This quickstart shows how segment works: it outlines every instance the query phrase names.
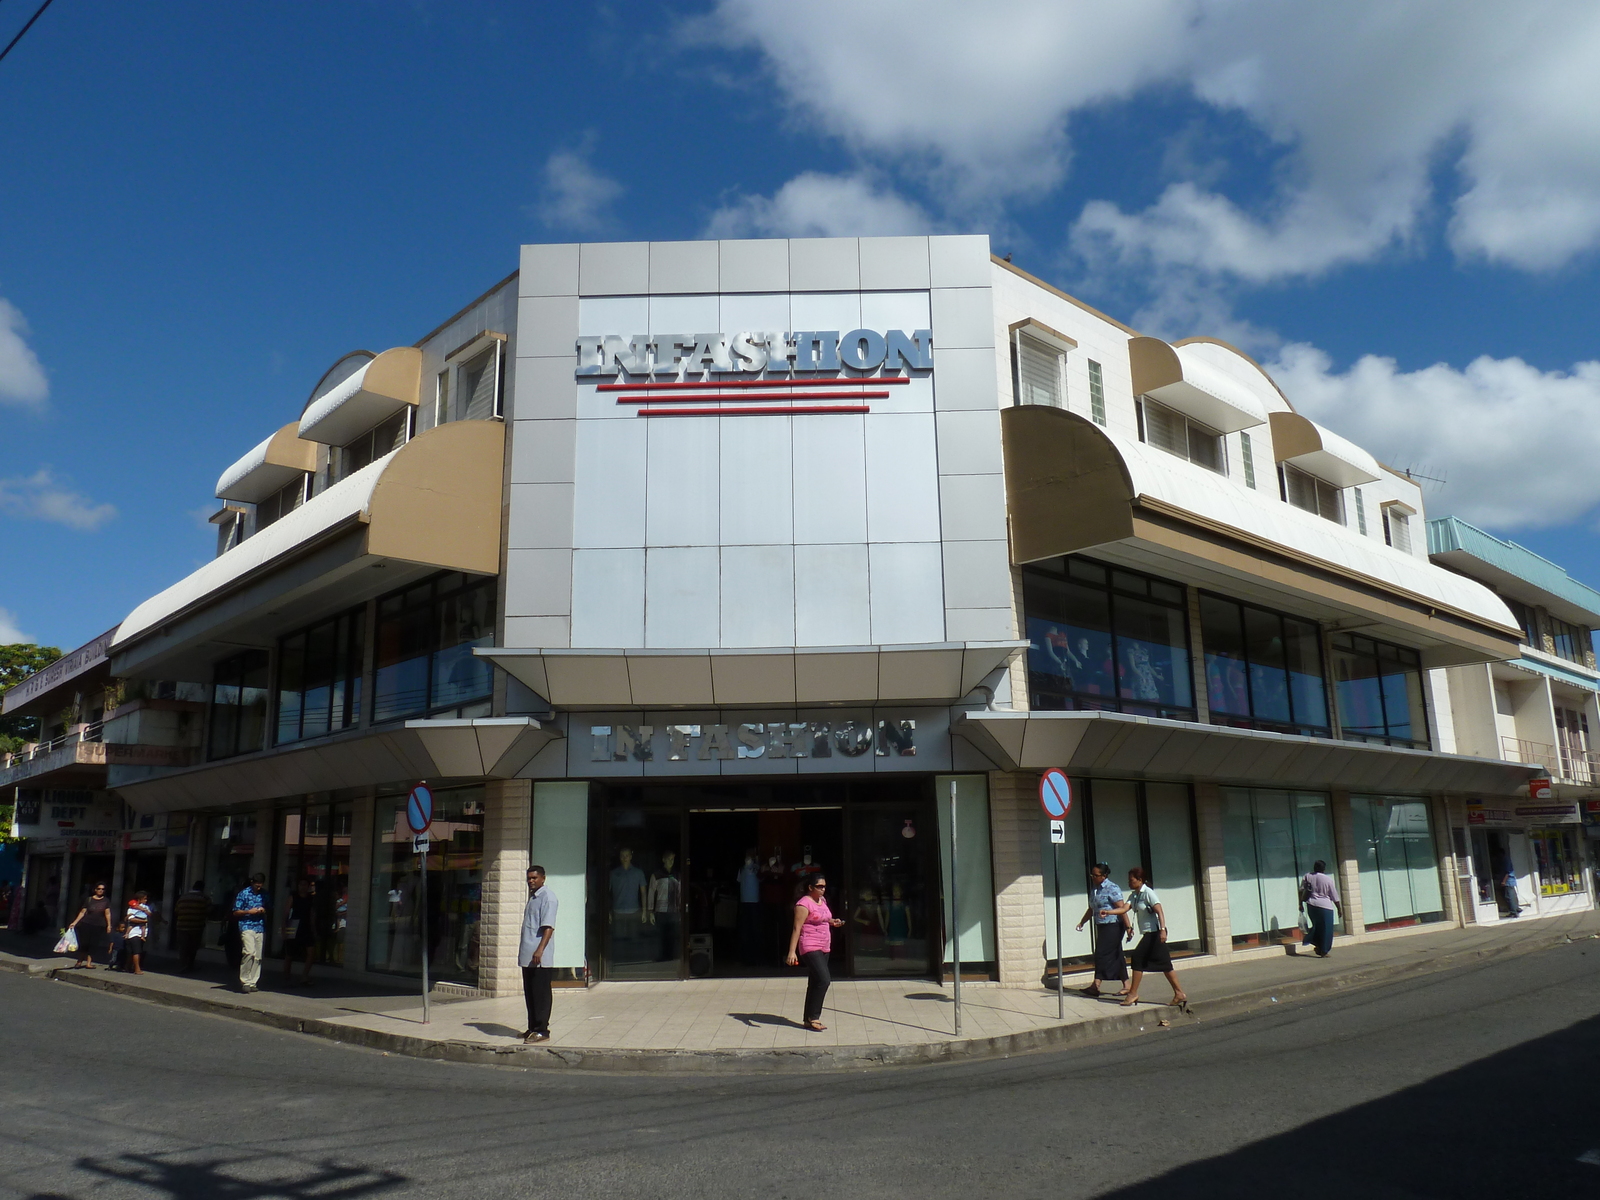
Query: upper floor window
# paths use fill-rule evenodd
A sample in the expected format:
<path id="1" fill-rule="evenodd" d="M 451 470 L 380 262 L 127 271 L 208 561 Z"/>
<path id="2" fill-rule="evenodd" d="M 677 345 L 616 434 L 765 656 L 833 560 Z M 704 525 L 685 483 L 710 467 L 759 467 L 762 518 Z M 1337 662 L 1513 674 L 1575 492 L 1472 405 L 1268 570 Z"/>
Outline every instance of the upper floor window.
<path id="1" fill-rule="evenodd" d="M 1339 722 L 1345 739 L 1427 749 L 1430 745 L 1419 655 L 1417 651 L 1342 632 L 1331 639 L 1332 670 Z"/>
<path id="2" fill-rule="evenodd" d="M 1180 719 L 1195 720 L 1188 642 L 1186 595 L 1180 585 L 1073 556 L 1024 567 L 1024 599 L 1027 634 L 1029 638 L 1028 671 L 1031 706 L 1037 709 L 1106 710 Z"/>
<path id="3" fill-rule="evenodd" d="M 1324 736 L 1330 733 L 1318 627 L 1314 623 L 1211 594 L 1201 593 L 1200 606 L 1208 701 L 1212 723 Z"/>
<path id="4" fill-rule="evenodd" d="M 411 408 L 395 414 L 341 448 L 334 454 L 337 461 L 336 477 L 343 480 L 404 444 L 409 433 Z"/>
<path id="5" fill-rule="evenodd" d="M 1026 333 L 1017 332 L 1015 343 L 1017 403 L 1064 407 L 1063 365 L 1064 353 L 1056 347 Z"/>
<path id="6" fill-rule="evenodd" d="M 1411 535 L 1410 514 L 1392 506 L 1384 506 L 1384 523 L 1385 539 L 1388 545 L 1409 555 L 1413 552 Z"/>
<path id="7" fill-rule="evenodd" d="M 1222 436 L 1193 420 L 1147 397 L 1140 397 L 1141 438 L 1147 443 L 1210 470 L 1227 474 L 1225 443 Z"/>
<path id="8" fill-rule="evenodd" d="M 493 680 L 491 664 L 473 655 L 473 648 L 494 643 L 496 579 L 471 578 L 451 572 L 379 600 L 375 646 L 374 721 L 380 722 L 450 709 L 465 710 L 459 715 L 487 715 Z"/>
<path id="9" fill-rule="evenodd" d="M 219 759 L 263 749 L 267 722 L 269 688 L 268 655 L 265 650 L 248 650 L 216 663 L 213 670 L 213 685 L 207 751 L 208 759 Z"/>
<path id="10" fill-rule="evenodd" d="M 1096 424 L 1103 426 L 1107 424 L 1102 368 L 1099 362 L 1088 360 L 1087 365 L 1088 371 L 1091 417 Z"/>
<path id="11" fill-rule="evenodd" d="M 1289 504 L 1342 525 L 1345 521 L 1341 490 L 1334 485 L 1318 478 L 1289 463 L 1281 464 L 1281 474 L 1283 497 Z"/>
<path id="12" fill-rule="evenodd" d="M 304 503 L 307 477 L 303 476 L 287 485 L 257 504 L 255 516 L 255 530 L 258 532 L 285 516 Z"/>
<path id="13" fill-rule="evenodd" d="M 1542 648 L 1543 643 L 1539 633 L 1536 614 L 1534 609 L 1515 600 L 1503 598 L 1519 625 L 1523 633 L 1523 643 L 1536 648 Z"/>
<path id="14" fill-rule="evenodd" d="M 437 377 L 435 425 L 453 421 L 486 419 L 503 415 L 502 387 L 504 340 L 497 334 L 485 334 L 455 351 Z"/>
<path id="15" fill-rule="evenodd" d="M 277 744 L 284 744 L 335 732 L 359 724 L 361 704 L 365 609 L 355 609 L 279 640 Z"/>
<path id="16" fill-rule="evenodd" d="M 1589 639 L 1587 631 L 1547 614 L 1546 619 L 1550 634 L 1550 652 L 1569 661 L 1586 666 L 1586 659 L 1583 650 Z"/>

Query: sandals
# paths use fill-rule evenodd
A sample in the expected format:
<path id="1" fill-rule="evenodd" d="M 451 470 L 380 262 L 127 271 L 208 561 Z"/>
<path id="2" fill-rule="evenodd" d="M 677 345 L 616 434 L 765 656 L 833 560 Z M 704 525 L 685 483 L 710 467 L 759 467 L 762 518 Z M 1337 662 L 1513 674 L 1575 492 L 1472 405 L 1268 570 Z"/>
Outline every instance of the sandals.
<path id="1" fill-rule="evenodd" d="M 1187 995 L 1184 993 L 1179 993 L 1169 1002 L 1167 1006 L 1174 1007 L 1187 1014 L 1190 1012 Z"/>
<path id="2" fill-rule="evenodd" d="M 1089 998 L 1098 998 L 1102 995 L 1098 987 L 1091 985 L 1091 986 L 1079 989 L 1079 993 Z"/>
<path id="3" fill-rule="evenodd" d="M 818 1021 L 808 1021 L 803 1023 L 805 1028 L 810 1031 L 818 1032 L 826 1030 L 827 1026 Z"/>
<path id="4" fill-rule="evenodd" d="M 1119 1007 L 1134 1007 L 1138 1002 L 1137 996 L 1131 996 L 1120 1001 Z"/>

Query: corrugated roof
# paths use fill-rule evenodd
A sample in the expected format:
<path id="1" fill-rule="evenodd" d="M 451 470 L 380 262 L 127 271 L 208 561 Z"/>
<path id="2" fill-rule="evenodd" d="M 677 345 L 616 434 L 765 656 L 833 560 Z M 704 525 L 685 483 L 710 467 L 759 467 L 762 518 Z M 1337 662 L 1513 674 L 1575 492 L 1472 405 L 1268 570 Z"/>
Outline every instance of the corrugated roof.
<path id="1" fill-rule="evenodd" d="M 1472 572 L 1472 563 L 1460 561 L 1463 555 L 1493 569 L 1485 574 L 1489 580 L 1515 599 L 1542 603 L 1564 619 L 1575 619 L 1562 608 L 1577 609 L 1584 624 L 1600 626 L 1600 591 L 1572 578 L 1564 568 L 1536 553 L 1513 542 L 1496 537 L 1458 518 L 1452 516 L 1429 520 L 1427 526 L 1429 555 L 1443 558 L 1446 563 L 1465 573 Z M 1518 595 L 1518 581 L 1540 596 Z"/>

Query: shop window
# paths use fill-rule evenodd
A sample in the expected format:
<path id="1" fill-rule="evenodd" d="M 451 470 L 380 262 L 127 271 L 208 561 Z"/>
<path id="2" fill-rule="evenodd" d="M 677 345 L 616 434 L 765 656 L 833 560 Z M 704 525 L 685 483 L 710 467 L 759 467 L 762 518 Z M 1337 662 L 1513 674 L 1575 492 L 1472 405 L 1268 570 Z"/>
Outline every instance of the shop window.
<path id="1" fill-rule="evenodd" d="M 1322 860 L 1332 875 L 1337 873 L 1328 795 L 1320 793 L 1224 788 L 1223 838 L 1232 940 L 1235 946 L 1265 945 L 1299 940 L 1299 880 Z M 1341 917 L 1335 931 L 1344 931 Z"/>
<path id="2" fill-rule="evenodd" d="M 1062 351 L 1038 338 L 1019 332 L 1015 336 L 1016 403 L 1064 408 L 1064 387 L 1062 381 L 1064 355 Z"/>
<path id="3" fill-rule="evenodd" d="M 355 609 L 279 640 L 277 744 L 285 744 L 326 735 L 360 723 L 365 610 Z"/>
<path id="4" fill-rule="evenodd" d="M 1031 706 L 1036 709 L 1106 710 L 1185 720 L 1195 719 L 1189 651 L 1185 591 L 1180 585 L 1073 556 L 1024 567 L 1024 598 L 1029 648 L 1028 669 Z"/>
<path id="5" fill-rule="evenodd" d="M 1423 749 L 1430 747 L 1419 654 L 1415 651 L 1351 634 L 1335 634 L 1331 640 L 1331 661 L 1338 717 L 1344 739 Z"/>
<path id="6" fill-rule="evenodd" d="M 336 451 L 334 457 L 337 461 L 337 480 L 346 478 L 400 447 L 407 439 L 412 411 L 409 407 L 392 416 Z"/>
<path id="7" fill-rule="evenodd" d="M 379 600 L 375 649 L 374 722 L 452 710 L 463 716 L 487 715 L 493 683 L 492 666 L 472 653 L 475 647 L 492 645 L 494 635 L 496 580 L 474 579 L 452 572 Z"/>
<path id="8" fill-rule="evenodd" d="M 1222 435 L 1147 397 L 1142 397 L 1140 402 L 1141 436 L 1146 443 L 1210 470 L 1223 474 L 1227 474 L 1225 442 Z"/>
<path id="9" fill-rule="evenodd" d="M 332 966 L 344 966 L 353 819 L 352 804 L 314 804 L 281 811 L 277 815 L 276 871 L 269 892 L 273 918 L 267 931 L 270 952 L 278 956 L 288 952 L 296 963 L 303 963 L 308 948 L 314 962 Z M 289 921 L 301 883 L 307 886 L 310 914 L 310 930 L 295 928 L 290 939 Z"/>
<path id="10" fill-rule="evenodd" d="M 1202 592 L 1200 606 L 1209 710 L 1213 724 L 1324 736 L 1330 736 L 1319 630 L 1314 623 Z"/>
<path id="11" fill-rule="evenodd" d="M 1092 960 L 1092 932 L 1088 924 L 1081 932 L 1074 928 L 1086 911 L 1088 871 L 1095 862 L 1104 861 L 1111 867 L 1111 879 L 1126 890 L 1128 867 L 1144 868 L 1161 902 L 1169 930 L 1168 944 L 1177 955 L 1199 954 L 1204 949 L 1191 798 L 1187 784 L 1073 778 L 1074 804 L 1066 820 L 1066 842 L 1053 846 L 1041 822 L 1041 863 L 1047 897 L 1052 895 L 1059 866 L 1063 960 L 1070 965 Z M 1046 923 L 1046 965 L 1053 965 L 1056 951 L 1054 913 Z"/>
<path id="12" fill-rule="evenodd" d="M 1089 359 L 1087 363 L 1088 370 L 1091 416 L 1094 422 L 1103 427 L 1107 424 L 1102 368 L 1100 363 Z"/>
<path id="13" fill-rule="evenodd" d="M 263 649 L 241 652 L 214 665 L 208 741 L 208 759 L 219 759 L 262 749 L 265 743 L 269 691 L 268 654 Z"/>
<path id="14" fill-rule="evenodd" d="M 1290 464 L 1281 464 L 1281 481 L 1284 499 L 1291 505 L 1342 525 L 1345 521 L 1341 491 L 1332 484 L 1318 478 Z"/>
<path id="15" fill-rule="evenodd" d="M 233 814 L 210 817 L 203 875 L 208 897 L 211 903 L 210 920 L 222 923 L 233 910 L 233 903 L 238 893 L 245 888 L 252 871 L 257 831 L 255 816 Z M 215 944 L 215 936 L 208 936 L 207 944 Z M 220 927 L 213 927 L 212 934 L 220 932 Z"/>
<path id="16" fill-rule="evenodd" d="M 412 836 L 406 819 L 406 794 L 378 797 L 375 808 L 372 887 L 369 911 L 368 969 L 420 976 L 424 944 L 424 912 L 431 979 L 477 983 L 483 859 L 484 790 L 477 787 L 435 791 L 425 896 L 419 856 L 412 852 Z"/>
<path id="17" fill-rule="evenodd" d="M 257 504 L 255 512 L 255 532 L 259 532 L 290 513 L 303 504 L 306 498 L 306 481 L 310 476 L 303 476 L 288 484 Z"/>
<path id="18" fill-rule="evenodd" d="M 1584 891 L 1582 872 L 1582 857 L 1578 842 L 1578 831 L 1569 829 L 1532 829 L 1529 834 L 1539 880 L 1540 895 L 1546 897 L 1560 896 Z"/>
<path id="19" fill-rule="evenodd" d="M 1413 798 L 1357 795 L 1351 797 L 1354 841 L 1359 863 L 1362 906 L 1367 931 L 1440 921 L 1444 919 L 1444 906 L 1428 805 L 1425 801 Z"/>

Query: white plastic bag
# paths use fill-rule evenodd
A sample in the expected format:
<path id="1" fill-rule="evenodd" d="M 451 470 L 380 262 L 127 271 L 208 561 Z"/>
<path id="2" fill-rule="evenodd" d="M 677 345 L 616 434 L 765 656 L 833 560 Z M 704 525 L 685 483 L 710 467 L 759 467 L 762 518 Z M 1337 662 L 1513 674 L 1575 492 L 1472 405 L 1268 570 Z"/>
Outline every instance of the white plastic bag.
<path id="1" fill-rule="evenodd" d="M 78 949 L 78 942 L 75 928 L 69 927 L 64 930 L 60 939 L 54 947 L 54 952 L 58 954 L 75 953 Z"/>

